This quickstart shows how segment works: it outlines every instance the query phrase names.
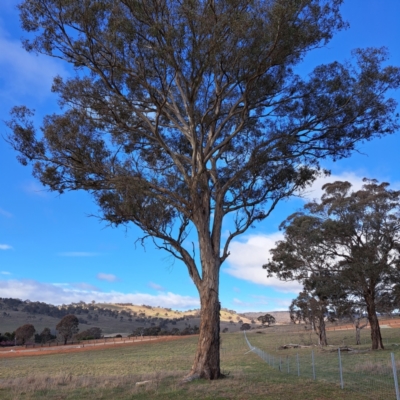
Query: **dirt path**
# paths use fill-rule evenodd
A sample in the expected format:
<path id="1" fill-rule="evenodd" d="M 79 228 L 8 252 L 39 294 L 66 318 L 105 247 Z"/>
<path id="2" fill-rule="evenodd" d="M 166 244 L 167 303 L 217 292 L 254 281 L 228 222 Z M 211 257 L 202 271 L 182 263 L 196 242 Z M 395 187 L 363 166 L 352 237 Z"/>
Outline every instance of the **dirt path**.
<path id="1" fill-rule="evenodd" d="M 19 347 L 5 348 L 0 350 L 0 358 L 4 358 L 45 355 L 50 354 L 59 354 L 80 352 L 96 350 L 99 350 L 124 346 L 134 346 L 179 340 L 186 336 L 167 336 L 165 337 L 149 338 L 143 337 L 143 339 L 127 339 L 122 341 L 112 342 L 106 342 L 106 343 L 99 341 L 96 343 L 82 343 L 78 344 L 44 347 L 27 348 Z"/>

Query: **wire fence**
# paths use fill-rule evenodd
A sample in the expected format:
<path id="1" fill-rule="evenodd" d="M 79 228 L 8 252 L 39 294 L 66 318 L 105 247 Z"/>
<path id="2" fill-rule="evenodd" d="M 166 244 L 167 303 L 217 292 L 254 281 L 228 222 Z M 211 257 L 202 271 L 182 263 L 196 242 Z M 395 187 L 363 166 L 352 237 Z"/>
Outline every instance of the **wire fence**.
<path id="1" fill-rule="evenodd" d="M 303 379 L 319 380 L 338 385 L 344 390 L 357 392 L 369 399 L 393 399 L 400 400 L 398 372 L 400 364 L 396 364 L 394 353 L 383 353 L 377 352 L 371 353 L 350 354 L 340 349 L 320 352 L 313 349 L 302 349 L 298 352 L 284 355 L 273 352 L 267 352 L 252 345 L 244 330 L 244 338 L 251 352 L 255 353 L 271 367 L 283 373 Z"/>

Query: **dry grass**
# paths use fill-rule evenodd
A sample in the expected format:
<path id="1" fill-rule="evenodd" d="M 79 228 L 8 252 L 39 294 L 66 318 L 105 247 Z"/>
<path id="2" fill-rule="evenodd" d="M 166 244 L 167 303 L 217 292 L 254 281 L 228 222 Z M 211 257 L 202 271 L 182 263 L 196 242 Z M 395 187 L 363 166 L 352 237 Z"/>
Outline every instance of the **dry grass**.
<path id="1" fill-rule="evenodd" d="M 24 399 L 28 400 L 47 399 L 131 399 L 135 400 L 146 399 L 174 400 L 221 399 L 241 400 L 250 399 L 292 400 L 311 399 L 325 400 L 330 399 L 368 399 L 364 392 L 358 390 L 348 391 L 339 389 L 337 374 L 337 360 L 331 354 L 316 351 L 317 362 L 327 368 L 326 378 L 318 372 L 319 377 L 326 381 L 313 381 L 305 375 L 300 378 L 282 373 L 270 367 L 254 353 L 249 353 L 242 334 L 227 334 L 222 336 L 221 367 L 228 378 L 211 382 L 197 381 L 182 385 L 181 380 L 190 368 L 196 347 L 197 337 L 184 338 L 178 341 L 159 343 L 144 343 L 140 346 L 106 349 L 98 349 L 85 353 L 58 354 L 52 355 L 11 358 L 0 358 L 0 398 L 5 400 Z M 282 341 L 296 341 L 296 331 L 293 329 L 285 331 L 283 327 L 263 330 L 264 334 L 249 333 L 249 340 L 258 347 L 279 354 L 290 354 L 290 352 L 275 350 Z M 360 355 L 345 356 L 347 372 L 352 373 L 361 383 L 363 374 L 376 374 L 380 369 L 374 366 L 386 358 L 386 367 L 389 351 L 372 354 L 368 353 Z M 368 393 L 377 399 L 385 393 L 381 387 L 368 386 Z M 338 342 L 343 341 L 345 333 L 331 332 L 329 338 Z M 309 358 L 310 349 L 305 349 L 300 355 Z M 144 385 L 137 387 L 136 382 L 151 381 Z M 398 331 L 392 332 L 393 340 Z M 330 376 L 335 379 L 329 383 Z"/>

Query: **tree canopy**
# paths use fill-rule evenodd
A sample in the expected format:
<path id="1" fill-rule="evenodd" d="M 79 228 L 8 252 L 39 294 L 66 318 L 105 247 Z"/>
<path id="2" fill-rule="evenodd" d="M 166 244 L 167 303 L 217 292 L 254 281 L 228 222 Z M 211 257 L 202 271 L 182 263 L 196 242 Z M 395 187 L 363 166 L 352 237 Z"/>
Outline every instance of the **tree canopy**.
<path id="1" fill-rule="evenodd" d="M 15 333 L 15 337 L 17 341 L 22 342 L 20 343 L 24 345 L 28 340 L 32 338 L 36 331 L 33 325 L 31 324 L 25 324 L 16 329 Z"/>
<path id="2" fill-rule="evenodd" d="M 268 326 L 275 323 L 276 321 L 275 317 L 272 315 L 267 313 L 267 314 L 259 316 L 257 319 L 259 321 L 264 325 L 267 323 Z"/>
<path id="3" fill-rule="evenodd" d="M 313 181 L 319 173 L 319 160 L 327 157 L 340 158 L 349 156 L 357 142 L 394 132 L 397 127 L 394 101 L 385 97 L 386 90 L 397 88 L 400 82 L 400 69 L 384 65 L 388 55 L 384 49 L 355 50 L 353 64 L 336 62 L 316 67 L 306 79 L 294 71 L 309 51 L 327 44 L 335 33 L 346 27 L 339 13 L 340 0 L 216 0 L 176 1 L 164 0 L 24 0 L 19 5 L 22 27 L 34 37 L 23 42 L 27 50 L 59 58 L 74 66 L 78 74 L 70 79 L 55 78 L 53 90 L 59 97 L 63 112 L 44 117 L 40 135 L 31 121 L 32 112 L 23 106 L 14 108 L 9 126 L 13 132 L 9 139 L 23 164 L 33 163 L 34 175 L 52 191 L 86 190 L 92 194 L 105 220 L 114 225 L 133 223 L 142 229 L 145 237 L 151 237 L 157 247 L 165 250 L 184 263 L 199 292 L 202 311 L 199 343 L 190 377 L 219 378 L 219 269 L 228 256 L 230 242 L 257 222 L 266 219 L 278 202 Z M 221 237 L 223 220 L 228 217 L 233 226 L 225 239 Z M 190 232 L 197 236 L 200 265 L 197 259 Z"/>
<path id="4" fill-rule="evenodd" d="M 282 280 L 298 280 L 306 284 L 312 282 L 329 282 L 318 286 L 339 296 L 345 293 L 365 303 L 371 329 L 372 349 L 379 349 L 383 347 L 377 315 L 378 310 L 392 307 L 392 299 L 397 288 L 400 277 L 400 191 L 391 190 L 388 183 L 365 179 L 361 190 L 351 191 L 352 185 L 348 182 L 339 181 L 325 185 L 323 194 L 320 201 L 314 201 L 305 205 L 303 211 L 292 215 L 280 225 L 284 231 L 284 240 L 278 242 L 275 248 L 271 250 L 272 258 L 264 267 L 270 276 L 275 275 Z"/>
<path id="5" fill-rule="evenodd" d="M 77 317 L 75 315 L 69 314 L 62 318 L 56 326 L 56 329 L 63 340 L 65 345 L 66 343 L 67 345 L 67 341 L 73 337 L 79 330 L 78 325 L 79 327 L 79 321 Z"/>

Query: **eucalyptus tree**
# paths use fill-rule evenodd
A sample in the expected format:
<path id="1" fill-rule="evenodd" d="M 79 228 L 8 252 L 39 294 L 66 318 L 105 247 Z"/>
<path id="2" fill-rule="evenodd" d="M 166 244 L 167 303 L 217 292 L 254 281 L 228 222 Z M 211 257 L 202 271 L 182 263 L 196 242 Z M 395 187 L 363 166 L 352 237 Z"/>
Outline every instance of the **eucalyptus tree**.
<path id="1" fill-rule="evenodd" d="M 61 59 L 73 66 L 78 73 L 70 79 L 54 78 L 53 91 L 58 94 L 63 111 L 44 118 L 40 135 L 31 121 L 31 111 L 23 106 L 14 108 L 9 125 L 12 132 L 9 139 L 23 164 L 33 163 L 34 175 L 52 191 L 84 190 L 90 192 L 99 206 L 102 218 L 113 225 L 134 223 L 160 248 L 182 261 L 199 292 L 202 314 L 198 346 L 189 379 L 199 377 L 215 379 L 220 377 L 219 332 L 219 274 L 222 263 L 228 258 L 230 242 L 254 224 L 268 217 L 278 202 L 313 181 L 319 172 L 319 160 L 326 157 L 341 158 L 350 155 L 357 142 L 396 131 L 395 102 L 385 97 L 385 91 L 399 87 L 400 69 L 383 65 L 388 56 L 383 49 L 355 50 L 353 62 L 335 62 L 317 67 L 304 79 L 294 71 L 309 51 L 326 45 L 335 33 L 347 26 L 338 12 L 342 0 L 95 0 L 24 0 L 19 5 L 22 28 L 31 35 L 24 42 L 25 49 Z M 223 221 L 229 218 L 231 228 L 226 238 L 221 236 Z M 198 244 L 198 258 L 191 242 L 194 235 Z"/>
<path id="2" fill-rule="evenodd" d="M 297 280 L 306 282 L 312 277 L 330 274 L 333 278 L 331 284 L 322 286 L 336 292 L 337 286 L 348 295 L 363 301 L 366 307 L 368 320 L 371 328 L 372 349 L 383 349 L 377 310 L 393 307 L 391 299 L 400 279 L 400 191 L 391 190 L 388 183 L 379 183 L 375 180 L 364 179 L 364 184 L 359 191 L 351 191 L 352 184 L 339 181 L 324 185 L 324 193 L 320 200 L 306 204 L 303 211 L 290 216 L 281 226 L 285 231 L 285 237 L 271 252 L 272 258 L 264 267 L 270 276 L 275 275 L 284 280 Z"/>
<path id="3" fill-rule="evenodd" d="M 322 299 L 314 295 L 308 291 L 305 290 L 300 292 L 297 298 L 293 299 L 289 307 L 290 318 L 292 322 L 304 322 L 311 325 L 312 330 L 318 335 L 318 344 L 321 346 L 327 346 L 328 344 L 326 333 L 326 327 L 325 323 L 328 321 L 333 323 L 335 320 L 334 315 L 329 310 L 329 304 L 327 299 Z"/>
<path id="4" fill-rule="evenodd" d="M 256 319 L 261 322 L 263 326 L 267 323 L 268 325 L 268 327 L 276 322 L 276 320 L 274 316 L 268 313 L 260 316 Z"/>

